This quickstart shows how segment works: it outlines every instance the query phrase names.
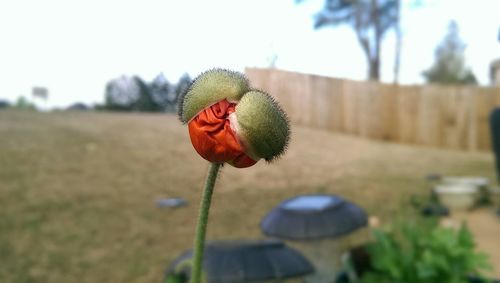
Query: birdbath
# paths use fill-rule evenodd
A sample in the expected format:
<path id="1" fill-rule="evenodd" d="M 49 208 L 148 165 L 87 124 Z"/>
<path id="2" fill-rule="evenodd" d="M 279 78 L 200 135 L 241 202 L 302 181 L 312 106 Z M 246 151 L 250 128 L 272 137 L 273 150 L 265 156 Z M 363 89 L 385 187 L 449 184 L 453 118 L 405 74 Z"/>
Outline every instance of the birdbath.
<path id="1" fill-rule="evenodd" d="M 358 206 L 336 195 L 300 195 L 283 202 L 266 215 L 261 224 L 261 229 L 265 235 L 275 238 L 286 240 L 288 245 L 301 251 L 314 265 L 315 273 L 305 277 L 305 282 L 324 283 L 331 283 L 341 269 L 341 255 L 350 247 L 358 244 L 348 243 L 361 235 L 363 242 L 368 241 L 368 232 L 359 229 L 368 225 L 367 214 Z M 354 236 L 356 229 L 363 233 Z"/>
<path id="2" fill-rule="evenodd" d="M 206 244 L 203 262 L 204 282 L 209 283 L 238 283 L 251 282 L 268 283 L 281 282 L 285 283 L 300 282 L 302 277 L 313 272 L 313 267 L 309 261 L 297 251 L 286 246 L 282 241 L 269 239 L 265 240 L 230 240 L 209 242 Z M 179 282 L 189 282 L 190 268 L 189 263 L 192 257 L 192 251 L 188 250 L 176 259 L 167 270 L 167 279 L 171 274 L 183 279 Z"/>

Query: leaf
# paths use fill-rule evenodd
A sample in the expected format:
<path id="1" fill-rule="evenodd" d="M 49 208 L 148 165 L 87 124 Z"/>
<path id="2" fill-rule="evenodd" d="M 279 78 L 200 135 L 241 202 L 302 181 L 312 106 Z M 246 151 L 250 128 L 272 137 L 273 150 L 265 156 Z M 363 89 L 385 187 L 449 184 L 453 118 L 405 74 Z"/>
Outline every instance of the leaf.
<path id="1" fill-rule="evenodd" d="M 443 228 L 433 222 L 416 220 L 398 223 L 394 226 L 390 233 L 379 230 L 374 231 L 374 242 L 370 245 L 368 250 L 372 258 L 374 273 L 370 275 L 366 282 L 415 283 L 433 283 L 437 282 L 466 283 L 467 276 L 471 274 L 479 274 L 491 267 L 485 254 L 476 252 L 473 235 L 464 224 L 459 230 Z"/>

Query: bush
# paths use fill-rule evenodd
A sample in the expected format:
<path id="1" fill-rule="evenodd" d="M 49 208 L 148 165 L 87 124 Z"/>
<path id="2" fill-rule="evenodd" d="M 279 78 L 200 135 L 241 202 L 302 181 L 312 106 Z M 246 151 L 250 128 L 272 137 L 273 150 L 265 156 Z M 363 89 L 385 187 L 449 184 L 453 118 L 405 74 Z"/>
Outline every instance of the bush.
<path id="1" fill-rule="evenodd" d="M 371 271 L 365 273 L 359 282 L 368 283 L 438 283 L 444 282 L 453 283 L 467 282 L 470 275 L 481 276 L 481 272 L 490 268 L 486 255 L 475 251 L 475 244 L 472 235 L 464 223 L 458 230 L 440 227 L 435 220 L 419 220 L 419 221 L 399 224 L 391 234 L 377 229 L 374 233 L 375 242 L 369 245 L 368 249 L 371 259 Z"/>
<path id="2" fill-rule="evenodd" d="M 10 107 L 10 103 L 8 101 L 0 99 L 0 109 L 5 109 Z"/>

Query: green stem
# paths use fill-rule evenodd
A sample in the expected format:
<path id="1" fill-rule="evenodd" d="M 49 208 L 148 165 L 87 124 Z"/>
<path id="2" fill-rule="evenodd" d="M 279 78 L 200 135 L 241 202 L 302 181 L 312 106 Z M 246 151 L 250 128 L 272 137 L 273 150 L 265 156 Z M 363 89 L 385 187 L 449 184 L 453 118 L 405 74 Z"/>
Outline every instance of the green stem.
<path id="1" fill-rule="evenodd" d="M 201 283 L 202 262 L 204 249 L 205 237 L 207 227 L 209 211 L 212 196 L 215 182 L 221 165 L 216 163 L 211 163 L 208 174 L 206 180 L 200 205 L 194 243 L 194 250 L 192 266 L 191 277 L 190 283 Z"/>

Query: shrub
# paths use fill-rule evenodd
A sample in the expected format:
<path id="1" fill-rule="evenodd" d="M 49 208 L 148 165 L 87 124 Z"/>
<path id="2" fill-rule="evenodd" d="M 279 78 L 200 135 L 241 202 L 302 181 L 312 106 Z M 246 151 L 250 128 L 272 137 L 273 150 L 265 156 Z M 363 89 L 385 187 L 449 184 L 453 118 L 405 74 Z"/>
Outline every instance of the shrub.
<path id="1" fill-rule="evenodd" d="M 476 252 L 473 237 L 464 223 L 459 229 L 440 227 L 435 220 L 420 220 L 415 222 L 408 222 L 397 225 L 391 234 L 377 229 L 374 233 L 375 241 L 367 247 L 371 258 L 371 271 L 365 273 L 359 282 L 368 283 L 439 283 L 443 282 L 454 283 L 468 282 L 467 278 L 472 275 L 480 276 L 483 271 L 491 268 L 485 254 Z"/>

